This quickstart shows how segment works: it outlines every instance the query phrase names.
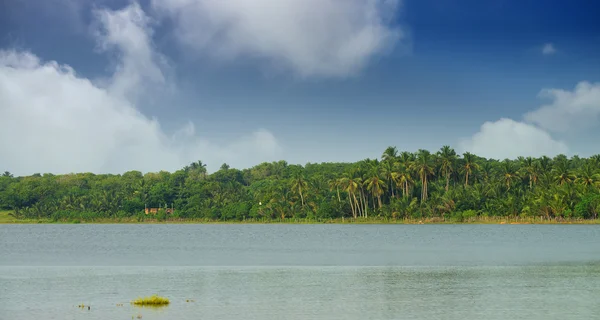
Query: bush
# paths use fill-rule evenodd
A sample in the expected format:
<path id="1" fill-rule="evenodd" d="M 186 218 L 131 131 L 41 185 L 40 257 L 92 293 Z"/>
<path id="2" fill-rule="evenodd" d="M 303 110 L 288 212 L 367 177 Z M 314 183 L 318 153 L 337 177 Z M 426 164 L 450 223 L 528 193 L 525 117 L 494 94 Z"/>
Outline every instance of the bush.
<path id="1" fill-rule="evenodd" d="M 469 221 L 476 217 L 477 217 L 477 212 L 474 210 L 467 210 L 463 211 L 457 211 L 451 214 L 450 217 L 451 220 L 457 222 L 462 222 Z"/>
<path id="2" fill-rule="evenodd" d="M 132 199 L 134 200 L 127 200 L 123 201 L 122 207 L 124 211 L 128 212 L 129 213 L 128 217 L 133 215 L 137 212 L 143 210 L 144 210 L 144 204 L 141 200 L 137 199 Z"/>
<path id="3" fill-rule="evenodd" d="M 600 202 L 600 195 L 592 194 L 587 194 L 576 204 L 573 213 L 573 217 L 578 218 L 591 218 L 595 216 L 594 211 Z"/>
<path id="4" fill-rule="evenodd" d="M 159 221 L 166 221 L 167 217 L 167 214 L 165 210 L 160 208 L 155 216 L 158 222 Z"/>
<path id="5" fill-rule="evenodd" d="M 333 218 L 337 216 L 341 216 L 341 213 L 339 212 L 335 202 L 331 201 L 329 202 L 324 202 L 317 206 L 316 215 L 317 218 L 325 219 L 329 219 Z"/>
<path id="6" fill-rule="evenodd" d="M 135 216 L 137 221 L 140 222 L 145 221 L 146 217 L 146 215 L 144 211 L 139 211 Z"/>
<path id="7" fill-rule="evenodd" d="M 240 202 L 238 203 L 231 203 L 225 206 L 221 211 L 221 218 L 227 220 L 231 220 L 233 219 L 238 220 L 242 220 L 248 216 L 250 210 L 248 202 Z"/>
<path id="8" fill-rule="evenodd" d="M 137 305 L 148 305 L 155 306 L 164 305 L 168 305 L 170 302 L 168 298 L 157 296 L 159 295 L 151 295 L 153 296 L 139 298 L 133 301 L 132 300 L 132 304 Z"/>
<path id="9" fill-rule="evenodd" d="M 119 218 L 125 218 L 133 216 L 135 212 L 129 212 L 121 210 L 117 212 L 116 215 Z"/>

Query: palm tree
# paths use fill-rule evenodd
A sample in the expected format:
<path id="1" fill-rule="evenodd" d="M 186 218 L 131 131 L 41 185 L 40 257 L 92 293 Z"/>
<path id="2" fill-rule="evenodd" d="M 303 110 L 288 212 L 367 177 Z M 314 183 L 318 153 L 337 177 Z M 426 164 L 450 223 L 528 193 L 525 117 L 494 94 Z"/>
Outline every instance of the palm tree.
<path id="1" fill-rule="evenodd" d="M 407 167 L 409 167 L 409 165 L 415 158 L 413 154 L 409 152 L 405 151 L 402 151 L 398 157 L 398 159 L 399 163 L 403 164 Z"/>
<path id="2" fill-rule="evenodd" d="M 589 160 L 592 164 L 594 168 L 599 169 L 600 169 L 600 154 L 595 154 L 589 158 Z"/>
<path id="3" fill-rule="evenodd" d="M 575 180 L 575 176 L 571 172 L 569 166 L 569 161 L 565 158 L 558 158 L 555 163 L 554 167 L 552 171 L 554 175 L 554 180 L 560 185 L 573 182 Z"/>
<path id="4" fill-rule="evenodd" d="M 341 202 L 340 189 L 339 191 L 341 184 L 342 186 L 341 179 L 334 178 L 329 180 L 329 187 L 330 191 L 336 190 L 337 198 L 338 198 L 338 202 Z"/>
<path id="5" fill-rule="evenodd" d="M 403 193 L 403 197 L 409 197 L 410 192 L 409 189 L 412 184 L 413 184 L 413 180 L 409 169 L 412 165 L 412 163 L 402 164 L 404 163 L 397 163 L 394 174 L 394 182 L 397 187 L 401 187 Z"/>
<path id="6" fill-rule="evenodd" d="M 301 199 L 302 208 L 304 208 L 305 204 L 305 202 L 303 192 L 305 190 L 308 188 L 308 184 L 302 172 L 297 172 L 292 180 L 292 188 L 294 192 L 298 193 Z"/>
<path id="7" fill-rule="evenodd" d="M 427 196 L 428 194 L 427 190 L 428 184 L 428 177 L 433 176 L 434 174 L 434 168 L 432 165 L 433 160 L 431 154 L 428 150 L 420 149 L 417 153 L 417 158 L 413 165 L 414 170 L 416 171 L 419 176 L 421 180 L 422 186 L 421 201 L 423 202 L 427 200 Z"/>
<path id="8" fill-rule="evenodd" d="M 357 167 L 353 173 L 354 175 L 354 179 L 357 183 L 359 196 L 357 205 L 359 205 L 359 211 L 363 217 L 368 216 L 368 200 L 365 193 L 365 175 L 364 171 L 361 167 Z"/>
<path id="9" fill-rule="evenodd" d="M 450 146 L 444 145 L 438 152 L 438 158 L 440 170 L 440 173 L 444 176 L 446 180 L 445 191 L 448 192 L 449 186 L 450 174 L 453 172 L 455 163 L 457 159 L 457 155 L 454 149 L 450 148 Z"/>
<path id="10" fill-rule="evenodd" d="M 403 197 L 399 199 L 393 199 L 391 204 L 392 208 L 392 218 L 396 218 L 399 212 L 406 217 L 410 213 L 414 212 L 418 207 L 418 200 L 415 196 L 414 198 Z"/>
<path id="11" fill-rule="evenodd" d="M 203 177 L 206 177 L 207 173 L 206 164 L 205 164 L 200 160 L 196 161 L 198 162 L 194 162 L 184 168 L 185 171 L 196 171 L 200 173 Z"/>
<path id="12" fill-rule="evenodd" d="M 588 188 L 593 187 L 591 186 L 597 185 L 600 180 L 600 175 L 596 171 L 593 164 L 587 161 L 580 169 L 578 172 L 577 177 L 574 181 Z"/>
<path id="13" fill-rule="evenodd" d="M 394 178 L 396 173 L 394 170 L 394 166 L 395 164 L 392 159 L 391 161 L 384 161 L 382 164 L 381 168 L 382 174 L 385 180 L 387 180 L 391 198 L 395 197 L 393 183 L 394 185 Z"/>
<path id="14" fill-rule="evenodd" d="M 389 146 L 384 152 L 381 157 L 382 161 L 387 162 L 392 162 L 397 158 L 398 154 L 397 148 L 395 147 Z"/>
<path id="15" fill-rule="evenodd" d="M 512 181 L 518 179 L 518 176 L 516 168 L 510 160 L 507 159 L 503 161 L 502 166 L 502 173 L 503 179 L 507 187 L 507 190 L 510 190 Z"/>
<path id="16" fill-rule="evenodd" d="M 532 189 L 535 182 L 537 182 L 538 177 L 536 168 L 537 166 L 537 162 L 531 157 L 527 157 L 520 160 L 521 166 L 520 170 L 522 175 L 527 175 L 529 179 L 528 178 L 529 184 L 529 189 Z"/>
<path id="17" fill-rule="evenodd" d="M 456 205 L 454 199 L 450 197 L 448 193 L 446 193 L 440 197 L 439 202 L 436 206 L 436 208 L 441 215 L 442 218 L 444 218 L 444 215 L 453 211 Z"/>
<path id="18" fill-rule="evenodd" d="M 539 165 L 543 172 L 547 172 L 551 171 L 552 167 L 552 163 L 550 158 L 546 156 L 542 156 L 539 160 Z"/>
<path id="19" fill-rule="evenodd" d="M 479 169 L 479 165 L 475 162 L 475 155 L 469 152 L 464 152 L 463 157 L 462 169 L 465 174 L 465 186 L 468 186 L 469 179 L 469 175 L 473 173 L 474 170 L 478 170 Z"/>
<path id="20" fill-rule="evenodd" d="M 378 201 L 378 206 L 380 210 L 382 207 L 381 195 L 382 195 L 385 188 L 385 184 L 381 178 L 380 179 L 379 173 L 376 167 L 371 170 L 370 177 L 366 181 L 366 187 L 369 192 L 375 197 L 376 197 Z"/>
<path id="21" fill-rule="evenodd" d="M 357 218 L 358 212 L 358 202 L 356 196 L 356 192 L 358 188 L 359 183 L 352 174 L 345 173 L 343 178 L 340 181 L 343 188 L 348 194 L 348 199 L 351 207 L 352 213 L 354 218 Z"/>
<path id="22" fill-rule="evenodd" d="M 490 181 L 493 177 L 494 171 L 494 167 L 491 161 L 486 161 L 479 166 L 479 174 L 483 182 L 483 185 L 489 185 Z"/>

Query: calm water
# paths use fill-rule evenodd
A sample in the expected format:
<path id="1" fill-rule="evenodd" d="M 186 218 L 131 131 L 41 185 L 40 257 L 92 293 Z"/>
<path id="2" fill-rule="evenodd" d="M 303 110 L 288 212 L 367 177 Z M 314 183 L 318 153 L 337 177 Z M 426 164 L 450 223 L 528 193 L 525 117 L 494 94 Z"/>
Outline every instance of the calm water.
<path id="1" fill-rule="evenodd" d="M 140 314 L 146 319 L 445 319 L 469 320 L 490 319 L 600 319 L 600 228 L 596 226 L 466 225 L 420 225 L 414 226 L 352 225 L 0 225 L 0 319 L 12 320 L 47 319 L 129 319 Z M 169 297 L 172 304 L 158 309 L 133 307 L 127 303 L 136 297 L 155 293 Z M 91 305 L 91 310 L 80 310 L 76 306 L 82 303 Z"/>

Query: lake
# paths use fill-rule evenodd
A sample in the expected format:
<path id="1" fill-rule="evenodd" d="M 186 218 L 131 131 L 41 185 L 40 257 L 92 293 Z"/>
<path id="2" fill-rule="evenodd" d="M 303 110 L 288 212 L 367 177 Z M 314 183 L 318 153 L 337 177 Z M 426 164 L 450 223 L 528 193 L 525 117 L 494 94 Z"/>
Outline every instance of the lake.
<path id="1" fill-rule="evenodd" d="M 139 315 L 144 319 L 420 319 L 426 320 L 591 319 L 600 316 L 600 227 L 585 225 L 187 225 L 0 225 L 0 320 L 79 319 L 130 319 Z M 170 298 L 171 305 L 161 308 L 139 308 L 128 303 L 135 298 L 155 293 Z M 77 308 L 80 303 L 91 306 L 90 310 Z"/>

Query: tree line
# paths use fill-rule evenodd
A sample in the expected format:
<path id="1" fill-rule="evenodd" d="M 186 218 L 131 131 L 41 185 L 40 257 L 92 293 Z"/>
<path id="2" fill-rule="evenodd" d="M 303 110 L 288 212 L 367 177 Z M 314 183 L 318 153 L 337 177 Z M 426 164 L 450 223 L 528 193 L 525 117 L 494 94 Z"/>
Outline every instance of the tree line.
<path id="1" fill-rule="evenodd" d="M 32 219 L 46 218 L 54 220 L 143 217 L 145 207 L 174 208 L 173 217 L 187 219 L 231 220 L 304 218 L 313 219 L 364 218 L 376 217 L 394 219 L 450 218 L 461 219 L 482 216 L 529 217 L 596 219 L 600 210 L 600 155 L 584 158 L 561 155 L 551 158 L 545 156 L 537 158 L 527 157 L 501 161 L 483 158 L 468 152 L 460 155 L 447 145 L 435 153 L 425 150 L 414 152 L 400 152 L 394 147 L 388 147 L 379 159 L 367 159 L 354 163 L 330 163 L 295 165 L 283 161 L 261 164 L 245 170 L 234 169 L 225 164 L 216 172 L 208 174 L 205 164 L 198 161 L 172 173 L 164 171 L 143 174 L 138 171 L 130 171 L 123 174 L 104 174 L 82 173 L 58 175 L 49 174 L 15 177 L 7 171 L 0 178 L 0 210 L 11 210 L 14 217 Z"/>

